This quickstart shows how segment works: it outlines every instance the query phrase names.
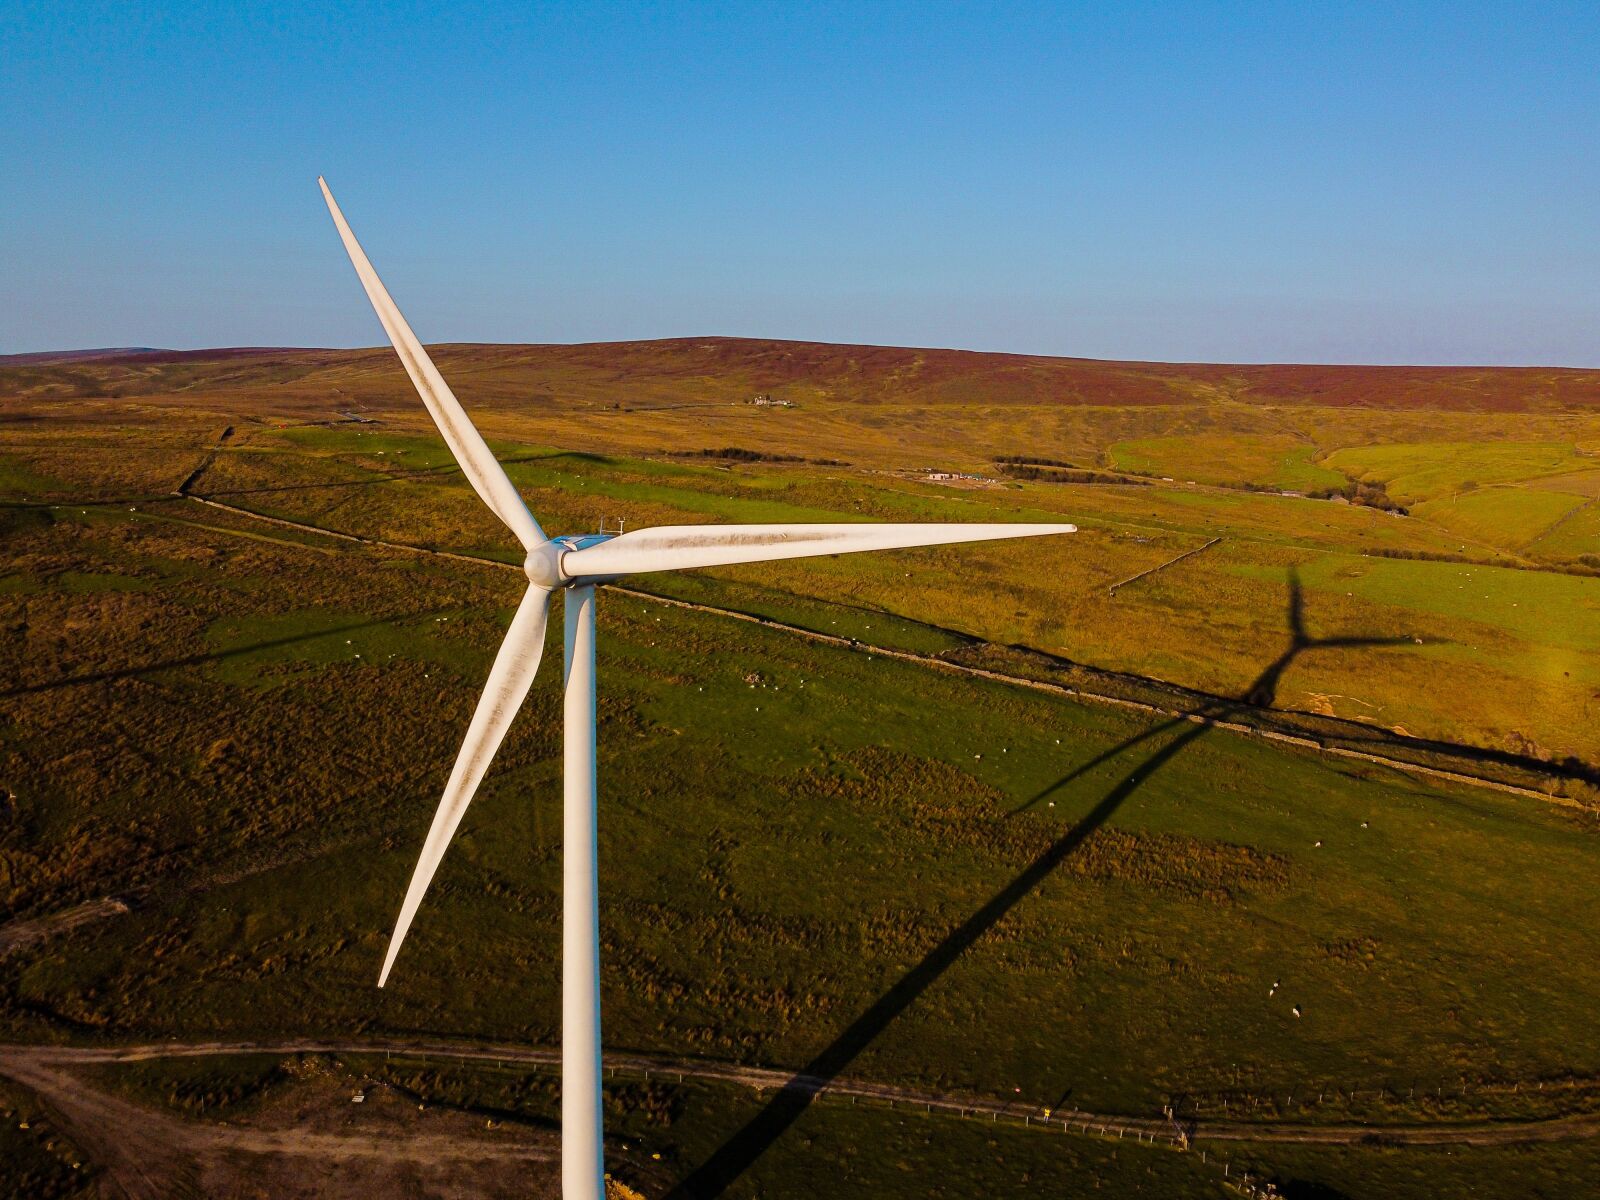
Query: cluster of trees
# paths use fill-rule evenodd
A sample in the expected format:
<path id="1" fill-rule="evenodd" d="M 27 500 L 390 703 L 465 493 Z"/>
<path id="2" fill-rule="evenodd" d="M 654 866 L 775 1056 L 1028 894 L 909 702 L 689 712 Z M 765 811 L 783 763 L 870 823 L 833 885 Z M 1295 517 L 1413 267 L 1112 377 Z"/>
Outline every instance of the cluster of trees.
<path id="1" fill-rule="evenodd" d="M 1369 507 L 1402 515 L 1409 515 L 1408 509 L 1388 495 L 1384 483 L 1352 480 L 1342 485 L 1321 488 L 1310 491 L 1306 494 L 1313 498 L 1328 499 L 1342 497 L 1352 504 Z"/>
<path id="2" fill-rule="evenodd" d="M 667 452 L 674 457 L 695 458 L 707 458 L 748 462 L 785 462 L 796 463 L 805 461 L 802 456 L 774 454 L 737 447 L 707 448 L 697 450 L 671 451 Z"/>
<path id="3" fill-rule="evenodd" d="M 1366 556 L 1427 561 L 1460 563 L 1509 569 L 1541 571 L 1591 577 L 1600 576 L 1600 555 L 1590 554 L 1579 555 L 1576 561 L 1554 562 L 1549 561 L 1531 562 L 1507 557 L 1433 551 L 1405 548 L 1369 548 L 1363 552 Z"/>
<path id="4" fill-rule="evenodd" d="M 1007 455 L 1005 456 L 996 456 L 992 461 L 1001 466 L 1007 465 L 1076 468 L 1077 464 L 1062 460 L 1043 457 L 1035 457 L 1019 455 Z"/>
<path id="5" fill-rule="evenodd" d="M 1061 460 L 1020 456 L 1000 456 L 992 459 L 1000 473 L 1013 479 L 1054 483 L 1099 484 L 1126 484 L 1146 486 L 1144 481 L 1099 471 L 1078 468 Z"/>
<path id="6" fill-rule="evenodd" d="M 849 462 L 828 458 L 809 459 L 796 455 L 776 454 L 736 447 L 706 448 L 698 450 L 668 451 L 669 456 L 685 458 L 702 458 L 741 462 L 792 463 L 808 463 L 824 466 L 849 466 Z"/>

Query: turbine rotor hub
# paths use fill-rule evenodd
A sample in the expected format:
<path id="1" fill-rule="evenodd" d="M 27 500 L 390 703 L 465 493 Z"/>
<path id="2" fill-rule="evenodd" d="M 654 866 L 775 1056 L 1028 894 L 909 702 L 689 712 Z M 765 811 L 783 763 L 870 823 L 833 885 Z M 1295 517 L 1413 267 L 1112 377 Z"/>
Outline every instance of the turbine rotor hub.
<path id="1" fill-rule="evenodd" d="M 561 562 L 569 552 L 587 548 L 609 540 L 614 535 L 596 534 L 562 536 L 547 541 L 531 550 L 525 559 L 524 573 L 533 585 L 553 590 L 573 586 L 581 577 L 565 570 Z"/>
<path id="2" fill-rule="evenodd" d="M 523 569 L 531 584 L 548 589 L 563 587 L 568 581 L 568 577 L 561 569 L 561 560 L 568 548 L 557 541 L 547 541 L 531 550 L 526 557 Z"/>

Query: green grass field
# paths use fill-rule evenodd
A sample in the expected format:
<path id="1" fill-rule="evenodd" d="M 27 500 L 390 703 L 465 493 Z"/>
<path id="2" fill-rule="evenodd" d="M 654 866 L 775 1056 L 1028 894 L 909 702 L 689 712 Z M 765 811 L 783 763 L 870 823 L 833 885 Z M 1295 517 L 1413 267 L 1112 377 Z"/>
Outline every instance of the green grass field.
<path id="1" fill-rule="evenodd" d="M 1555 1117 L 1600 1103 L 1594 811 L 1470 786 L 805 639 L 776 629 L 611 591 L 601 596 L 602 934 L 608 1047 L 760 1065 L 1150 1117 L 1177 1096 L 1203 1118 L 1394 1123 Z M 53 417 L 9 435 L 1 480 L 0 920 L 40 917 L 111 894 L 132 911 L 0 958 L 0 1024 L 22 1040 L 243 1039 L 343 1033 L 553 1044 L 558 1029 L 559 672 L 545 671 L 462 828 L 386 990 L 372 987 L 405 879 L 521 584 L 512 571 L 308 534 L 250 516 L 514 562 L 519 555 L 409 409 L 373 425 L 296 426 L 263 383 L 245 399 L 206 391 Z M 817 393 L 766 442 L 730 431 L 757 418 L 741 405 L 677 410 L 649 442 L 642 414 L 595 407 L 611 442 L 562 451 L 549 412 L 492 405 L 484 425 L 534 511 L 554 531 L 720 520 L 1074 520 L 1073 538 L 774 564 L 630 581 L 630 586 L 894 650 L 1184 688 L 1210 713 L 1256 722 L 1340 722 L 1341 739 L 1402 733 L 1459 744 L 1461 756 L 1579 770 L 1600 760 L 1600 579 L 1565 570 L 1595 546 L 1580 417 L 1242 410 L 1231 400 L 1172 434 L 1144 409 L 1056 413 L 1061 441 L 1014 436 L 1043 416 L 1017 403 L 963 453 L 1131 454 L 1174 485 L 928 485 L 913 468 L 953 459 L 970 411 L 917 442 L 929 401 L 861 415 Z M 825 1190 L 910 1197 L 1102 1189 L 1113 1195 L 1228 1196 L 1213 1166 L 1175 1152 L 823 1103 L 798 1113 L 741 1168 L 730 1196 Z M 1235 1160 L 1308 1196 L 1548 1195 L 1594 1165 L 1589 1143 L 1531 1149 L 1320 1148 L 1240 1143 Z M 739 1090 L 687 1084 L 676 1092 L 613 1094 L 620 1161 L 653 1196 L 712 1161 L 765 1104 Z M 183 1110 L 242 1103 L 277 1077 L 152 1066 L 122 1081 L 132 1095 Z M 1414 515 L 1205 485 L 1249 482 L 1295 490 L 1334 468 L 1416 489 Z M 530 1121 L 549 1120 L 549 1084 L 437 1072 L 397 1082 L 498 1111 L 513 1088 Z M 715 465 L 662 452 L 732 444 L 857 463 Z M 17 1143 L 15 1161 L 66 1196 L 84 1183 L 58 1154 Z M 173 496 L 232 426 L 193 490 L 241 513 Z"/>
<path id="2" fill-rule="evenodd" d="M 1466 442 L 1429 442 L 1360 446 L 1338 450 L 1325 459 L 1326 464 L 1352 476 L 1383 481 L 1397 498 L 1409 502 L 1452 496 L 1476 486 L 1526 481 L 1575 471 L 1592 466 L 1589 456 L 1582 456 L 1574 445 L 1555 442 L 1508 441 L 1488 443 Z"/>
<path id="3" fill-rule="evenodd" d="M 1462 493 L 1449 498 L 1427 501 L 1414 506 L 1414 515 L 1463 536 L 1468 542 L 1519 551 L 1536 544 L 1546 532 L 1585 504 L 1586 498 L 1565 493 L 1527 488 L 1496 487 Z"/>

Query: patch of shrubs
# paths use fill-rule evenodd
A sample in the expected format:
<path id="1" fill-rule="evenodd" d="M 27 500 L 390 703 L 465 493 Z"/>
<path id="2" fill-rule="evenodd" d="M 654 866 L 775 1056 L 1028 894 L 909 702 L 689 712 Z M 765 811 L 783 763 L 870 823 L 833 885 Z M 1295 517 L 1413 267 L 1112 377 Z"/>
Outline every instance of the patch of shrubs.
<path id="1" fill-rule="evenodd" d="M 785 462 L 796 463 L 805 461 L 802 456 L 773 454 L 739 447 L 726 447 L 722 448 L 706 448 L 698 450 L 668 451 L 670 456 L 688 458 L 706 458 L 747 462 Z"/>
<path id="2" fill-rule="evenodd" d="M 1320 488 L 1305 493 L 1311 498 L 1330 499 L 1341 497 L 1354 505 L 1369 507 L 1403 516 L 1409 514 L 1409 510 L 1389 496 L 1384 482 L 1352 480 L 1343 485 Z"/>
<path id="3" fill-rule="evenodd" d="M 1059 467 L 1022 464 L 1006 460 L 996 459 L 996 466 L 1000 473 L 1013 479 L 1063 484 L 1118 484 L 1136 486 L 1148 486 L 1146 481 L 1097 471 Z"/>
<path id="4" fill-rule="evenodd" d="M 1498 556 L 1476 556 L 1459 553 L 1402 548 L 1370 548 L 1363 551 L 1364 556 L 1386 558 L 1455 563 L 1508 569 L 1540 571 L 1588 577 L 1600 577 L 1600 556 L 1590 554 L 1580 555 L 1576 561 L 1531 563 Z"/>
<path id="5" fill-rule="evenodd" d="M 829 458 L 808 459 L 797 455 L 776 454 L 737 447 L 707 448 L 696 450 L 666 451 L 669 456 L 683 458 L 700 458 L 742 462 L 789 463 L 810 463 L 814 465 L 842 467 L 851 465 L 845 461 Z"/>
<path id="6" fill-rule="evenodd" d="M 996 464 L 1002 466 L 1008 465 L 1071 468 L 1076 468 L 1077 464 L 1058 459 L 1043 457 L 1036 457 L 1021 455 L 1005 455 L 993 457 L 992 461 Z"/>

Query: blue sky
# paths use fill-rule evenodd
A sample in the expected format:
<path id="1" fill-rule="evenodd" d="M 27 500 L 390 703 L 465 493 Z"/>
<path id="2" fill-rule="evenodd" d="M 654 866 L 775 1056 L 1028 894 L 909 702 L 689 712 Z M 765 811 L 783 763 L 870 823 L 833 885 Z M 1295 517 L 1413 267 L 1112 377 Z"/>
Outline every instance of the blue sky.
<path id="1" fill-rule="evenodd" d="M 428 341 L 571 341 L 720 334 L 1174 360 L 1600 364 L 1600 5 L 1151 4 L 279 5 L 0 3 L 0 352 L 111 345 L 362 345 L 382 340 L 314 187 L 322 172 L 416 330 Z"/>

